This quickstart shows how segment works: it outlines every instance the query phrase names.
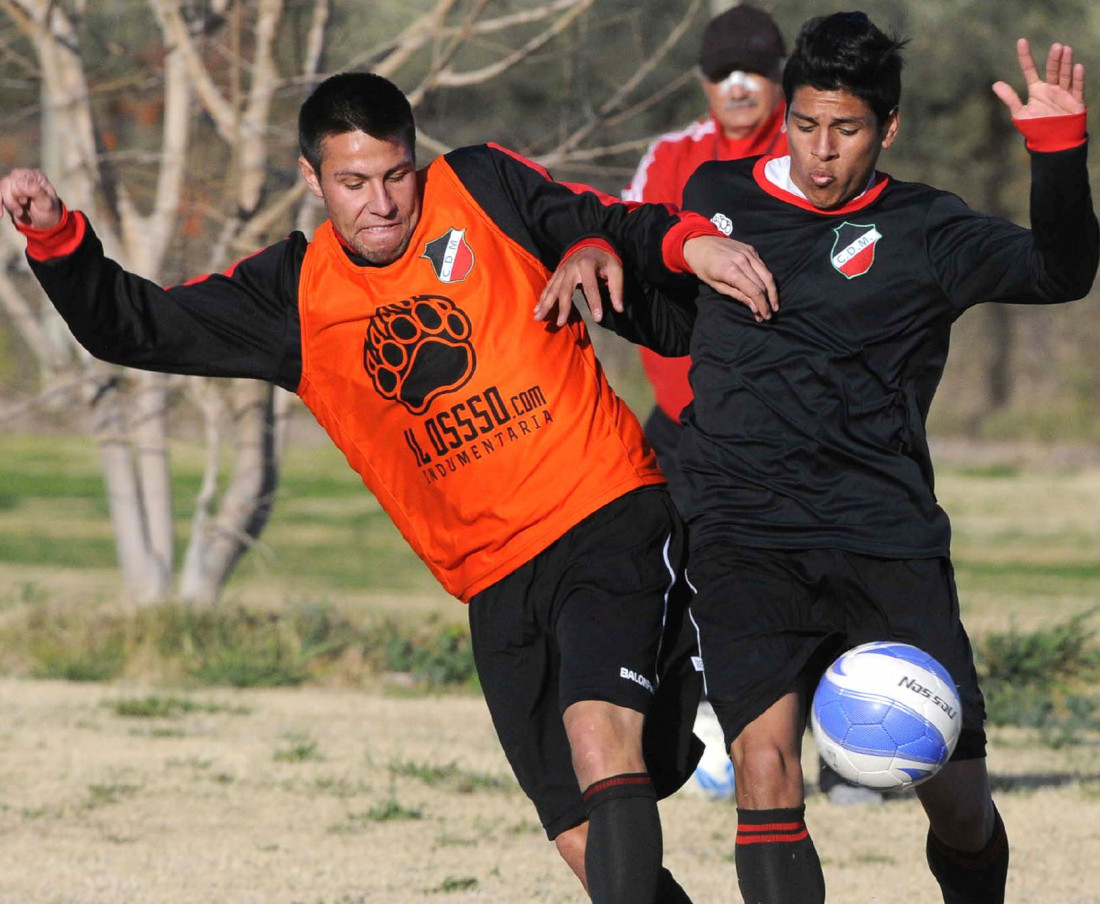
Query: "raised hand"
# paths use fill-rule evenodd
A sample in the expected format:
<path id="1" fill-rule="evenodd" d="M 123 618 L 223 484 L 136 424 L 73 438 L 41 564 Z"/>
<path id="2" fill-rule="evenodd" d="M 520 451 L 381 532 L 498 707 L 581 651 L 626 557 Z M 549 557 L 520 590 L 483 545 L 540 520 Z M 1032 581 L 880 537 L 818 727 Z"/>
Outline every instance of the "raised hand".
<path id="1" fill-rule="evenodd" d="M 1082 113 L 1085 109 L 1085 68 L 1083 64 L 1073 62 L 1073 51 L 1070 46 L 1058 43 L 1052 44 L 1046 62 L 1045 79 L 1040 73 L 1032 57 L 1028 40 L 1020 38 L 1017 42 L 1017 51 L 1020 68 L 1027 88 L 1027 102 L 1023 102 L 1013 88 L 1002 80 L 992 86 L 994 92 L 1007 106 L 1015 120 Z"/>
<path id="2" fill-rule="evenodd" d="M 54 187 L 41 170 L 21 168 L 13 170 L 0 180 L 0 201 L 17 225 L 39 229 L 52 229 L 61 220 L 62 204 Z"/>

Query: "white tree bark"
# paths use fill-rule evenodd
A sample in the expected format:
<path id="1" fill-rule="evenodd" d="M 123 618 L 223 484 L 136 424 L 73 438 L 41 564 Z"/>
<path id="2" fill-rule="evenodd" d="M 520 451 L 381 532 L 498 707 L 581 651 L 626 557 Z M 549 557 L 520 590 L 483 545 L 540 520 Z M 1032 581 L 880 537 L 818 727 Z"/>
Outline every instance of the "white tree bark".
<path id="1" fill-rule="evenodd" d="M 221 178 L 221 224 L 203 269 L 211 273 L 255 249 L 297 209 L 298 226 L 308 233 L 318 218 L 318 206 L 300 183 L 271 190 L 273 113 L 280 88 L 315 84 L 323 75 L 331 0 L 314 0 L 298 72 L 281 72 L 277 52 L 287 0 L 214 1 L 197 7 L 186 0 L 146 0 L 164 44 L 162 115 L 152 199 L 139 197 L 97 139 L 95 112 L 81 47 L 79 0 L 0 0 L 0 8 L 33 46 L 42 75 L 42 164 L 70 207 L 88 211 L 108 254 L 131 270 L 159 282 L 171 244 L 176 241 L 200 107 L 230 162 Z M 54 317 L 21 296 L 7 270 L 18 244 L 8 234 L 0 247 L 0 303 L 43 369 L 44 397 L 56 398 L 83 381 L 82 403 L 99 447 L 121 572 L 130 597 L 137 603 L 157 602 L 174 594 L 194 604 L 214 604 L 239 558 L 254 547 L 270 515 L 278 478 L 287 393 L 258 383 L 185 380 L 121 370 L 92 361 Z M 366 49 L 342 69 L 368 64 L 378 74 L 415 80 L 408 97 L 416 107 L 432 92 L 485 84 L 506 75 L 559 43 L 571 49 L 571 36 L 597 8 L 597 0 L 548 0 L 519 8 L 489 0 L 438 0 L 394 37 Z M 626 121 L 680 82 L 637 100 L 638 86 L 699 13 L 704 0 L 680 0 L 684 18 L 655 52 L 644 57 L 633 77 L 604 99 L 592 98 L 588 118 L 574 126 L 541 161 L 557 165 L 644 147 L 650 136 L 594 148 L 593 139 L 609 121 Z M 176 384 L 202 415 L 207 443 L 207 461 L 187 548 L 176 580 L 167 414 Z M 477 64 L 462 69 L 460 49 L 473 39 L 494 52 L 476 54 Z M 422 144 L 437 152 L 447 150 L 447 143 L 420 132 Z M 221 489 L 221 464 L 228 456 L 231 473 Z"/>

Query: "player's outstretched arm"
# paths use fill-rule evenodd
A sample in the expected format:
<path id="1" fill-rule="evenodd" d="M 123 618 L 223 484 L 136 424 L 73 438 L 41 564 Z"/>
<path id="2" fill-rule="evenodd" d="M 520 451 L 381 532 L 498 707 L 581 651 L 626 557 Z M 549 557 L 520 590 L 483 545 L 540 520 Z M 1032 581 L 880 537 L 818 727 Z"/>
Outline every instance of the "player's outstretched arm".
<path id="1" fill-rule="evenodd" d="M 732 239 L 718 236 L 700 235 L 687 240 L 683 247 L 684 262 L 697 277 L 716 291 L 740 302 L 750 309 L 758 322 L 769 319 L 778 309 L 778 293 L 771 273 L 752 246 Z M 603 308 L 599 288 L 601 283 L 607 286 L 607 293 L 614 312 L 624 312 L 622 262 L 610 251 L 589 244 L 568 255 L 555 270 L 543 291 L 534 312 L 536 321 L 548 320 L 557 311 L 556 324 L 563 327 L 570 314 L 574 289 L 581 287 L 596 322 L 603 320 Z"/>
<path id="2" fill-rule="evenodd" d="M 41 170 L 26 168 L 16 168 L 0 179 L 0 202 L 16 224 L 21 227 L 45 230 L 51 229 L 59 223 L 62 215 L 62 205 L 55 188 Z"/>
<path id="3" fill-rule="evenodd" d="M 1029 42 L 1022 38 L 1017 40 L 1017 55 L 1027 92 L 1027 101 L 1023 102 L 1013 87 L 1003 80 L 992 85 L 994 92 L 1007 106 L 1014 120 L 1077 114 L 1085 111 L 1085 66 L 1080 63 L 1074 63 L 1072 47 L 1058 43 L 1052 44 L 1047 57 L 1045 72 L 1041 74 L 1032 56 Z"/>

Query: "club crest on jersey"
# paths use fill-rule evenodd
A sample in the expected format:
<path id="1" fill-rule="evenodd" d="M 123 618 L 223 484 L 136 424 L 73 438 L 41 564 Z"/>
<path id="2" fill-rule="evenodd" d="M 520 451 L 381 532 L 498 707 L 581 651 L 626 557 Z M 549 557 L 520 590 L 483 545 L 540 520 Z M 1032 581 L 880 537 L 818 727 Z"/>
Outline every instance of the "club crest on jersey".
<path id="1" fill-rule="evenodd" d="M 378 309 L 368 321 L 363 350 L 363 364 L 377 392 L 387 399 L 397 401 L 413 414 L 423 414 L 437 396 L 457 390 L 470 379 L 476 367 L 476 358 L 471 340 L 472 328 L 469 316 L 450 299 L 440 295 L 418 295 Z"/>
<path id="2" fill-rule="evenodd" d="M 845 221 L 833 230 L 836 235 L 830 258 L 833 267 L 847 278 L 851 279 L 867 274 L 874 262 L 876 244 L 882 237 L 874 224 L 856 224 Z"/>
<path id="3" fill-rule="evenodd" d="M 462 281 L 468 276 L 474 266 L 474 254 L 465 239 L 465 230 L 451 228 L 441 236 L 427 243 L 421 257 L 428 259 L 432 265 L 439 280 L 444 283 L 453 283 Z"/>

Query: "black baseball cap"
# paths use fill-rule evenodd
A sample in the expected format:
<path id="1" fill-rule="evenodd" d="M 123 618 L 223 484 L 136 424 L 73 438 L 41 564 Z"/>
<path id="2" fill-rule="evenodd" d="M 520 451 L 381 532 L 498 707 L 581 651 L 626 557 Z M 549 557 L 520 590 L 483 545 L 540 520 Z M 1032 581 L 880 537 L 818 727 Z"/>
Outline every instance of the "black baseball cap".
<path id="1" fill-rule="evenodd" d="M 785 44 L 778 26 L 768 13 L 745 2 L 729 9 L 710 20 L 704 29 L 700 57 L 700 69 L 707 78 L 715 82 L 734 70 L 743 70 L 773 77 L 777 75 L 779 66 L 786 54 Z"/>

